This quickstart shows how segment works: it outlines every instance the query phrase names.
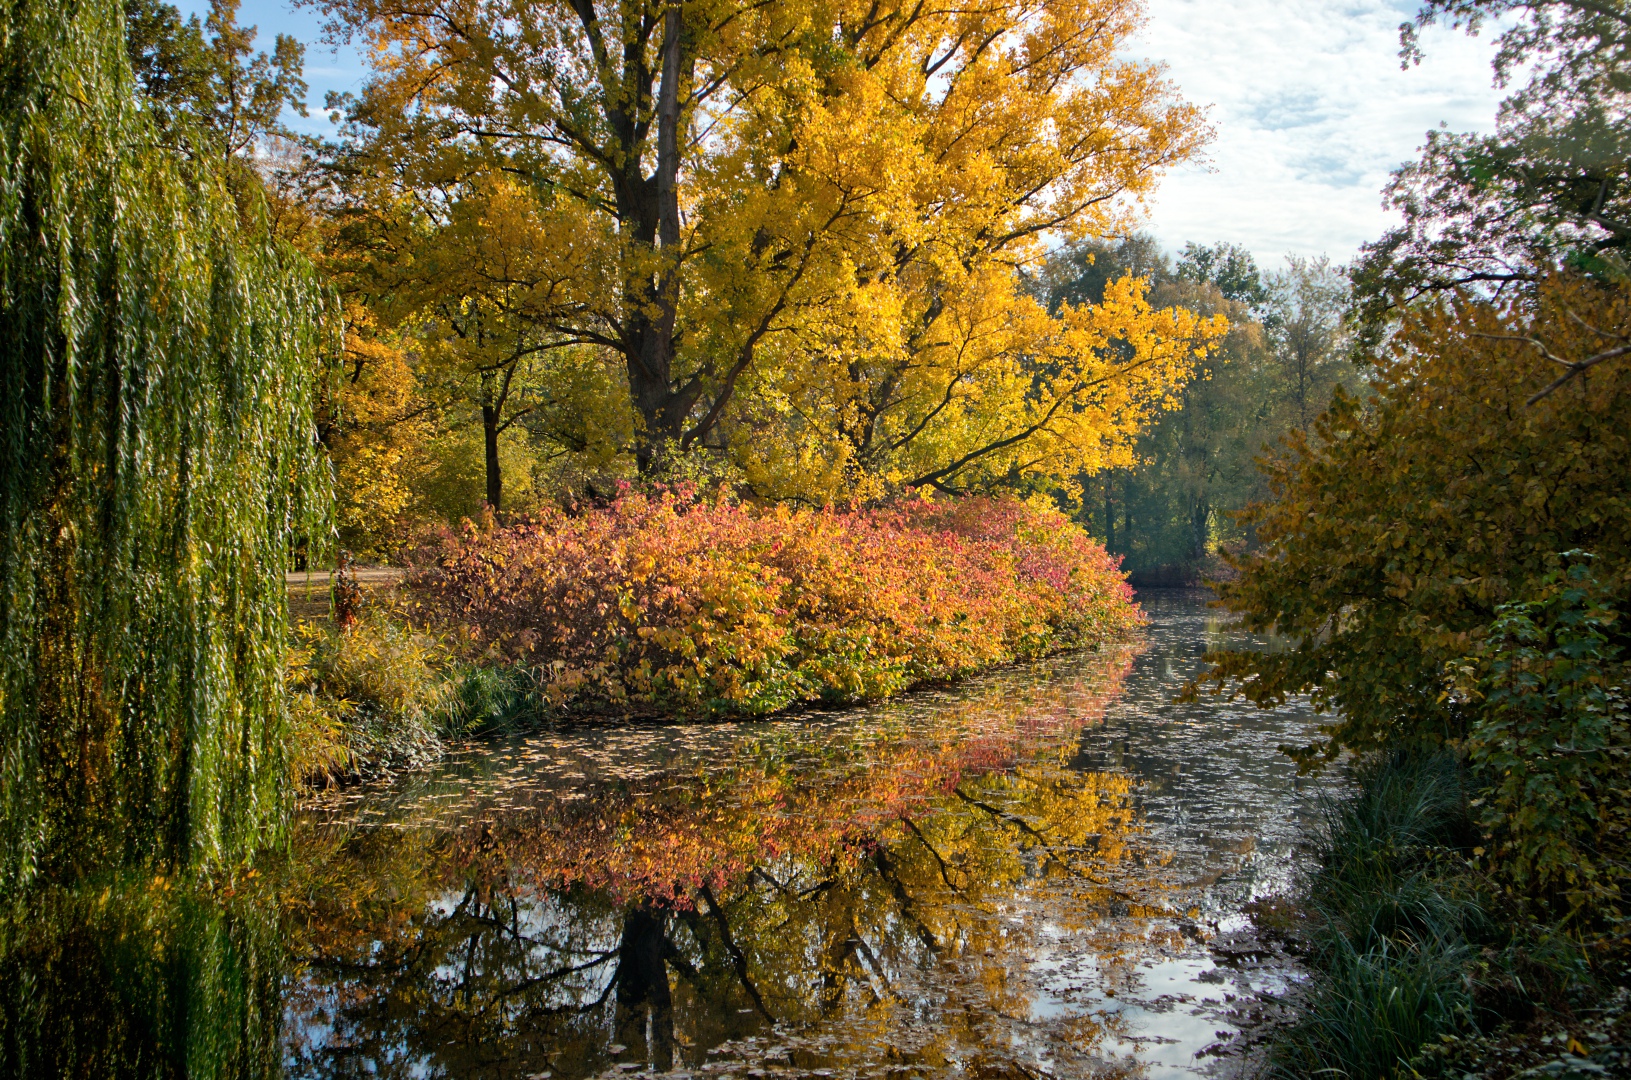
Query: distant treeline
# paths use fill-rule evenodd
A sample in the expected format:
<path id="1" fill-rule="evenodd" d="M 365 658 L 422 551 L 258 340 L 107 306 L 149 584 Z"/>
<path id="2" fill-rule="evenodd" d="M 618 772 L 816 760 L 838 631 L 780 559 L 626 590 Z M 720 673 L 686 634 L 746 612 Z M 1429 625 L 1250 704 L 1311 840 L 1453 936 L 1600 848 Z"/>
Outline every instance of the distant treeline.
<path id="1" fill-rule="evenodd" d="M 1334 386 L 1356 387 L 1360 381 L 1344 316 L 1350 300 L 1347 271 L 1325 259 L 1290 257 L 1284 270 L 1263 273 L 1249 251 L 1235 244 L 1187 245 L 1175 262 L 1148 233 L 1121 239 L 1092 241 L 1064 248 L 1051 260 L 1036 287 L 1050 305 L 1100 303 L 1107 285 L 1129 274 L 1149 280 L 1151 304 L 1227 316 L 1231 331 L 1138 439 L 1127 463 L 1084 478 L 1079 518 L 1143 584 L 1188 584 L 1225 570 L 1218 553 L 1251 546 L 1250 530 L 1235 521 L 1237 511 L 1269 494 L 1255 459 L 1293 430 L 1305 430 L 1329 403 Z"/>

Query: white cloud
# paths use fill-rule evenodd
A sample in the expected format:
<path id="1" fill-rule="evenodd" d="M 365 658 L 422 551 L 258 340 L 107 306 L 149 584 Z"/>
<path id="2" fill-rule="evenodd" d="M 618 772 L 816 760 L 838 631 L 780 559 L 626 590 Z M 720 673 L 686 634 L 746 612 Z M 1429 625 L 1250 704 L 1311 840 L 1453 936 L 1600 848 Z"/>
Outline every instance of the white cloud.
<path id="1" fill-rule="evenodd" d="M 1190 101 L 1208 106 L 1218 136 L 1210 149 L 1211 170 L 1189 165 L 1169 175 L 1149 203 L 1150 229 L 1172 250 L 1189 241 L 1242 243 L 1265 265 L 1277 265 L 1286 253 L 1350 259 L 1364 241 L 1378 237 L 1391 221 L 1379 198 L 1391 170 L 1414 156 L 1427 130 L 1443 121 L 1455 130 L 1490 130 L 1502 92 L 1492 87 L 1492 40 L 1438 29 L 1424 35 L 1425 62 L 1401 71 L 1398 56 L 1398 25 L 1414 12 L 1414 4 L 1395 5 L 1375 0 L 1329 3 L 1312 0 L 1149 0 L 1149 22 L 1130 51 L 1133 56 L 1166 62 L 1171 77 Z"/>

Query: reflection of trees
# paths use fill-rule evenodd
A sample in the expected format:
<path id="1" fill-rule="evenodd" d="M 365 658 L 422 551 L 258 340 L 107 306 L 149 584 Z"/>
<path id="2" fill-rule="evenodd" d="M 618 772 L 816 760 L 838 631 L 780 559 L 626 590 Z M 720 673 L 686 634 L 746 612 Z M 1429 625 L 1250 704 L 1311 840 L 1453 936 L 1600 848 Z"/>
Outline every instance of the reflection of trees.
<path id="1" fill-rule="evenodd" d="M 826 1041 L 802 1063 L 985 1061 L 1006 1041 L 991 1025 L 1025 1018 L 1036 993 L 1023 971 L 1038 924 L 1016 916 L 1046 900 L 1048 922 L 1076 933 L 1095 932 L 1106 913 L 1137 910 L 1138 890 L 1118 868 L 1133 863 L 1126 780 L 1064 767 L 1071 736 L 1115 689 L 1120 668 L 1109 664 L 1099 681 L 1047 693 L 995 692 L 892 730 L 878 727 L 828 743 L 760 740 L 694 774 L 671 774 L 645 791 L 606 789 L 481 817 L 467 829 L 333 827 L 308 819 L 295 827 L 292 856 L 274 869 L 275 888 L 198 890 L 145 881 L 39 899 L 0 922 L 0 1075 L 193 1076 L 304 1076 L 586 1076 L 617 1060 L 665 1068 L 700 1061 L 706 1049 L 784 1023 L 809 1026 Z M 1103 1036 L 1096 1020 L 1068 1029 L 1075 1051 Z M 1012 1056 L 983 1071 L 1014 1076 Z"/>
<path id="2" fill-rule="evenodd" d="M 889 1052 L 927 1065 L 994 1052 L 993 1023 L 1026 1023 L 1036 993 L 1023 971 L 1037 923 L 1014 919 L 1027 896 L 1070 901 L 1045 912 L 1054 929 L 1092 935 L 1101 956 L 1130 951 L 1116 916 L 1146 914 L 1125 777 L 1069 770 L 1054 753 L 987 772 L 946 766 L 956 747 L 941 754 L 869 752 L 874 771 L 830 770 L 821 790 L 793 805 L 773 765 L 754 770 L 745 762 L 643 796 L 613 793 L 564 808 L 550 807 L 460 836 L 378 831 L 323 845 L 308 839 L 302 873 L 372 883 L 362 900 L 339 889 L 311 892 L 300 914 L 315 949 L 293 1017 L 324 1016 L 334 1029 L 302 1023 L 301 1069 L 312 1072 L 371 1061 L 388 1077 L 425 1064 L 461 1077 L 521 1069 L 581 1076 L 609 1064 L 609 1045 L 629 1048 L 623 1059 L 666 1069 L 773 1021 L 818 1027 L 831 1035 L 823 1057 L 834 1064 L 868 1057 L 905 1026 L 932 1036 Z M 663 889 L 633 888 L 632 850 L 654 880 L 666 874 L 652 843 L 630 844 L 631 837 L 664 836 L 674 853 Z M 1105 1033 L 1098 1021 L 1069 1025 L 1072 1053 L 1088 1052 Z M 751 817 L 783 823 L 808 816 L 802 827 L 747 827 Z M 594 886 L 584 884 L 590 859 L 609 859 Z M 623 837 L 621 857 L 599 836 Z"/>
<path id="3" fill-rule="evenodd" d="M 159 877 L 99 883 L 73 891 L 39 891 L 0 918 L 0 1076 L 13 1077 L 275 1077 L 279 1074 L 277 925 L 269 896 L 205 890 Z"/>

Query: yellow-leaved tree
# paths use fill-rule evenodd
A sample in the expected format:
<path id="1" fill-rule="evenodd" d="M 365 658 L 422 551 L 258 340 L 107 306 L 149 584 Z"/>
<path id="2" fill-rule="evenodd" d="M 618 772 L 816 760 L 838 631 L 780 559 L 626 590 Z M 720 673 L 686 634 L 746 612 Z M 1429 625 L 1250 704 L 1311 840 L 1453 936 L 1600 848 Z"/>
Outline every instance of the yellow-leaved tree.
<path id="1" fill-rule="evenodd" d="M 821 500 L 908 485 L 960 490 L 1042 478 L 1057 481 L 1126 457 L 1131 436 L 1171 396 L 1225 325 L 1181 311 L 1152 311 L 1136 282 L 1121 284 L 1102 305 L 1048 312 L 1025 287 L 1049 240 L 1122 231 L 1163 169 L 1196 154 L 1208 131 L 1156 67 L 1118 56 L 1143 14 L 1137 0 L 996 0 L 954 5 L 851 0 L 769 5 L 742 0 L 326 0 L 337 30 L 363 36 L 375 71 L 351 111 L 344 174 L 355 202 L 348 280 L 362 299 L 401 320 L 424 319 L 473 367 L 499 374 L 506 357 L 596 356 L 626 403 L 628 449 L 644 472 L 668 454 L 703 450 L 729 457 L 763 495 Z M 502 342 L 472 345 L 456 320 L 502 328 Z"/>

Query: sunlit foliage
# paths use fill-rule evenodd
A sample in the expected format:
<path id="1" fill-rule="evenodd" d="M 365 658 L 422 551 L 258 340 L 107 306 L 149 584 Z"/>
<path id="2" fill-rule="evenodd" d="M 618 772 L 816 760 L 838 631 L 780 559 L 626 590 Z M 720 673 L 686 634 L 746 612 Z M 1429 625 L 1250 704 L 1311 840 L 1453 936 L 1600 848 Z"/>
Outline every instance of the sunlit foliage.
<path id="1" fill-rule="evenodd" d="M 1129 592 L 1103 548 L 1058 515 L 1009 500 L 909 501 L 875 511 L 756 510 L 736 505 L 627 494 L 603 510 L 546 513 L 534 523 L 493 530 L 475 529 L 449 542 L 436 564 L 416 581 L 431 620 L 458 628 L 475 649 L 533 672 L 542 693 L 559 707 L 592 706 L 685 714 L 765 714 L 802 701 L 854 702 L 881 698 L 927 680 L 945 679 L 1069 646 L 1116 639 L 1138 623 Z"/>
<path id="2" fill-rule="evenodd" d="M 326 340 L 327 293 L 303 260 L 267 237 L 250 205 L 245 216 L 212 166 L 168 153 L 135 92 L 117 7 L 106 0 L 45 4 L 29 0 L 0 9 L 0 554 L 0 887 L 98 862 L 193 864 L 242 853 L 279 834 L 284 820 L 284 582 L 294 542 L 324 544 L 328 470 L 313 438 L 313 383 Z"/>
<path id="3" fill-rule="evenodd" d="M 336 500 L 335 518 L 341 544 L 362 559 L 388 559 L 407 535 L 441 509 L 431 504 L 441 461 L 435 451 L 439 431 L 437 401 L 421 381 L 408 356 L 391 335 L 380 332 L 370 312 L 356 305 L 348 306 L 340 376 L 323 387 L 328 394 L 318 405 L 319 432 L 335 471 Z"/>
<path id="4" fill-rule="evenodd" d="M 351 208 L 336 259 L 359 298 L 418 326 L 465 370 L 487 431 L 490 465 L 496 430 L 537 406 L 512 394 L 520 365 L 569 353 L 609 368 L 589 406 L 616 401 L 620 416 L 582 427 L 586 435 L 612 434 L 647 474 L 669 453 L 707 452 L 736 462 L 760 495 L 821 501 L 912 485 L 976 490 L 1028 478 L 1065 482 L 1114 455 L 1187 376 L 1223 323 L 1149 308 L 1133 283 L 1093 309 L 1047 312 L 1020 287 L 1019 268 L 1041 261 L 1044 239 L 1121 230 L 1162 171 L 1193 156 L 1208 134 L 1200 116 L 1152 66 L 1123 58 L 1142 11 L 1128 0 L 1009 0 L 959 8 L 837 2 L 800 5 L 480 2 L 420 5 L 388 0 L 336 0 L 321 6 L 369 44 L 374 75 L 348 110 L 348 141 L 336 162 Z"/>
<path id="5" fill-rule="evenodd" d="M 389 768 L 427 764 L 442 752 L 442 738 L 460 727 L 459 684 L 450 656 L 436 641 L 374 610 L 352 626 L 341 629 L 325 623 L 300 623 L 293 634 L 289 661 L 291 778 L 297 783 L 320 783 L 379 772 Z"/>

